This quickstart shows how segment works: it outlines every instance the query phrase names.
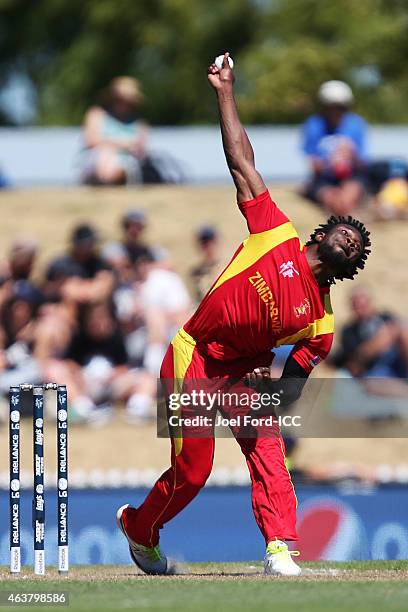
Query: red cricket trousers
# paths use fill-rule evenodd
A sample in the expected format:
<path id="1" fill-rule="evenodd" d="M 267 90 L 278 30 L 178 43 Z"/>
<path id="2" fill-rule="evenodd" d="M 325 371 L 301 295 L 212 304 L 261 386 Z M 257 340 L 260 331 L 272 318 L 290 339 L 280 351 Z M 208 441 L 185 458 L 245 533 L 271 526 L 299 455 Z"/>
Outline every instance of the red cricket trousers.
<path id="1" fill-rule="evenodd" d="M 206 482 L 212 470 L 215 442 L 211 428 L 203 437 L 184 437 L 179 433 L 171 439 L 171 467 L 162 474 L 141 506 L 127 512 L 124 518 L 126 530 L 133 540 L 150 548 L 158 544 L 160 529 L 194 499 Z M 267 545 L 273 539 L 296 540 L 296 510 L 297 502 L 293 486 L 285 464 L 284 444 L 279 432 L 274 435 L 243 438 L 237 435 L 237 440 L 246 459 L 252 484 L 252 506 L 256 521 Z M 228 379 L 242 379 L 245 373 L 261 365 L 268 365 L 263 355 L 263 362 L 245 359 L 234 362 L 222 362 L 206 356 L 201 353 L 191 337 L 182 328 L 170 344 L 162 364 L 161 377 L 167 387 L 171 385 L 170 391 L 185 389 L 191 381 L 205 381 L 214 388 L 225 384 Z"/>

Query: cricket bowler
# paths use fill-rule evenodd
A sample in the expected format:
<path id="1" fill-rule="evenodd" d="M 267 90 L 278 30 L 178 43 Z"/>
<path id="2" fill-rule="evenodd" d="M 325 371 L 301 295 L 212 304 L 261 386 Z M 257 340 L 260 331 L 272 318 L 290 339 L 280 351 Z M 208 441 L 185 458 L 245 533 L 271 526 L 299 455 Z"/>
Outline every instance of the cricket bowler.
<path id="1" fill-rule="evenodd" d="M 216 280 L 190 319 L 173 339 L 163 360 L 160 378 L 184 384 L 193 379 L 205 379 L 213 381 L 246 380 L 248 384 L 268 389 L 268 371 L 273 357 L 272 348 L 283 345 L 293 345 L 279 382 L 287 406 L 298 398 L 312 369 L 328 355 L 333 341 L 334 321 L 330 300 L 330 288 L 336 280 L 351 279 L 363 268 L 370 250 L 369 233 L 362 223 L 350 217 L 333 217 L 313 231 L 307 244 L 303 246 L 291 221 L 276 205 L 255 166 L 253 149 L 240 121 L 234 97 L 234 75 L 225 53 L 221 70 L 213 63 L 208 70 L 208 80 L 216 95 L 225 157 L 236 187 L 238 207 L 246 220 L 250 235 L 238 248 L 228 265 Z M 145 574 L 170 574 L 170 565 L 159 546 L 160 529 L 192 501 L 204 485 L 212 469 L 214 450 L 214 436 L 202 437 L 171 437 L 171 466 L 158 480 L 140 507 L 122 506 L 117 513 L 118 525 L 128 540 L 132 560 Z M 286 541 L 296 540 L 296 497 L 289 473 L 286 468 L 283 441 L 279 433 L 273 436 L 237 439 L 247 463 L 252 483 L 252 503 L 255 519 L 265 540 L 266 550 L 264 561 L 265 574 L 298 576 L 302 570 L 293 560 Z"/>

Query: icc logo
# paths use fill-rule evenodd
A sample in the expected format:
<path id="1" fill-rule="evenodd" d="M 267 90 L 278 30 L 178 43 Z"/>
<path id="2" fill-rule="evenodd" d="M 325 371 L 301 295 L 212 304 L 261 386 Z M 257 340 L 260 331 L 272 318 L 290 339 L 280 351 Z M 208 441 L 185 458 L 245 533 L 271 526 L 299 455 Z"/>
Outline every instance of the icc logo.
<path id="1" fill-rule="evenodd" d="M 18 423 L 20 420 L 20 412 L 17 410 L 13 410 L 10 414 L 10 418 L 13 423 Z"/>
<path id="2" fill-rule="evenodd" d="M 60 478 L 58 481 L 58 488 L 63 491 L 67 490 L 68 484 L 67 480 L 64 478 Z"/>
<path id="3" fill-rule="evenodd" d="M 66 421 L 67 419 L 67 411 L 64 409 L 60 409 L 58 412 L 58 420 L 61 421 Z"/>
<path id="4" fill-rule="evenodd" d="M 15 492 L 19 491 L 20 487 L 20 482 L 18 479 L 14 479 L 10 481 L 10 487 L 13 492 Z"/>

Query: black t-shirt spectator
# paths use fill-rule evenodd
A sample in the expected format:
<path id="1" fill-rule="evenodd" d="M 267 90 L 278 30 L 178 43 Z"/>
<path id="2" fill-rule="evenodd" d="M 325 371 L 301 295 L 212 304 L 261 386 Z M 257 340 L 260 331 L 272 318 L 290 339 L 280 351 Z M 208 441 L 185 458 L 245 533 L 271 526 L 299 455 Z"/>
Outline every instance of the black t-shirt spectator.
<path id="1" fill-rule="evenodd" d="M 101 258 L 97 256 L 93 256 L 83 262 L 79 262 L 70 255 L 62 256 L 52 261 L 47 271 L 47 280 L 54 281 L 62 278 L 79 277 L 85 279 L 91 279 L 95 277 L 98 272 L 111 269 L 107 263 Z"/>
<path id="2" fill-rule="evenodd" d="M 385 312 L 376 314 L 368 319 L 363 321 L 357 321 L 344 327 L 341 337 L 341 344 L 338 351 L 333 360 L 334 364 L 338 367 L 344 367 L 348 360 L 355 352 L 361 344 L 373 338 L 385 323 L 395 320 L 395 317 L 389 313 Z M 367 364 L 368 368 L 371 364 Z"/>
<path id="3" fill-rule="evenodd" d="M 100 356 L 104 357 L 114 366 L 126 365 L 128 357 L 123 337 L 118 330 L 105 338 L 97 340 L 83 333 L 79 333 L 75 335 L 66 353 L 66 358 L 70 359 L 82 366 L 87 365 L 92 358 L 96 356 Z"/>

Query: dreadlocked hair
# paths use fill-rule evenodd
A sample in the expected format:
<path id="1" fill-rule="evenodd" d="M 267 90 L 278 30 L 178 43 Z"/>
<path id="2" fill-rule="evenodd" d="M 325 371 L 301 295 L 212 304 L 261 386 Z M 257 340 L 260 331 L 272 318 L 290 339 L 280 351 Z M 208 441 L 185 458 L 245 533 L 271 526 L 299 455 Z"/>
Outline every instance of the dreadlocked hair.
<path id="1" fill-rule="evenodd" d="M 364 269 L 367 258 L 371 251 L 369 248 L 371 246 L 370 233 L 362 222 L 350 216 L 334 216 L 334 215 L 329 218 L 325 224 L 320 224 L 318 228 L 316 228 L 310 236 L 310 240 L 305 245 L 309 246 L 317 243 L 316 236 L 318 232 L 323 232 L 326 234 L 332 230 L 337 225 L 347 225 L 357 229 L 361 236 L 363 248 L 361 253 L 355 261 L 346 263 L 341 273 L 334 275 L 328 279 L 329 284 L 335 284 L 335 280 L 353 279 L 358 273 L 358 271 Z"/>

